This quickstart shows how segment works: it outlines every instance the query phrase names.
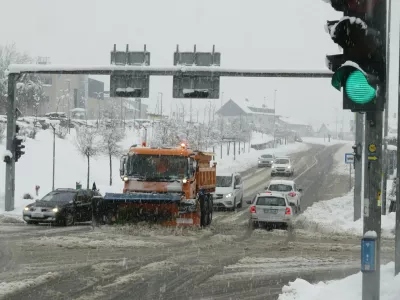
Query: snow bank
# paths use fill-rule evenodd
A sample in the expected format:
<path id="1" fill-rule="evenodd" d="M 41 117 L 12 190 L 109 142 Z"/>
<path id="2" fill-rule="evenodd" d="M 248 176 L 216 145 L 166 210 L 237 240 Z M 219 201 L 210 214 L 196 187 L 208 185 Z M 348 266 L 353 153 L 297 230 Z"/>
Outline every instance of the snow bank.
<path id="1" fill-rule="evenodd" d="M 39 276 L 35 278 L 27 279 L 19 281 L 4 282 L 0 282 L 0 297 L 5 297 L 22 290 L 24 289 L 33 288 L 39 285 L 44 284 L 49 281 L 53 280 L 59 277 L 59 273 L 55 272 L 49 272 L 49 273 L 42 275 Z"/>
<path id="2" fill-rule="evenodd" d="M 304 229 L 308 231 L 329 234 L 344 234 L 362 237 L 363 225 L 362 218 L 354 222 L 353 217 L 354 212 L 353 205 L 353 190 L 345 196 L 328 200 L 316 202 L 305 210 L 302 214 L 297 217 L 295 221 L 295 228 Z M 395 213 L 390 213 L 386 215 L 382 215 L 382 237 L 394 238 L 395 217 Z"/>
<path id="3" fill-rule="evenodd" d="M 277 300 L 318 300 L 322 299 L 327 300 L 335 300 L 339 299 L 344 300 L 362 300 L 362 274 L 360 272 L 341 280 L 325 282 L 320 282 L 316 284 L 312 284 L 302 279 L 297 279 L 293 282 L 290 282 L 289 285 L 283 287 L 282 293 Z M 380 297 L 381 300 L 395 300 L 399 299 L 400 291 L 400 275 L 394 277 L 394 263 L 391 262 L 381 267 L 381 284 L 380 288 L 381 292 Z"/>
<path id="4" fill-rule="evenodd" d="M 349 144 L 353 144 L 355 143 L 351 141 L 347 141 L 336 139 L 331 138 L 329 142 L 328 138 L 311 137 L 303 137 L 302 139 L 304 143 L 316 144 L 321 145 L 329 145 L 342 144 L 346 143 L 345 144 L 351 143 Z"/>
<path id="5" fill-rule="evenodd" d="M 355 143 L 351 142 L 346 142 L 335 154 L 334 158 L 334 162 L 335 166 L 334 169 L 334 173 L 338 174 L 339 175 L 348 175 L 349 177 L 350 172 L 350 168 L 353 168 L 352 171 L 352 176 L 354 176 L 354 170 L 353 165 L 351 164 L 345 164 L 345 153 L 353 153 L 352 145 Z"/>
<path id="6" fill-rule="evenodd" d="M 0 163 L 0 214 L 8 216 L 16 215 L 21 216 L 23 207 L 32 202 L 32 200 L 22 199 L 25 192 L 35 196 L 35 186 L 40 185 L 39 198 L 51 191 L 52 185 L 52 167 L 53 135 L 51 130 L 41 130 L 37 134 L 35 139 L 26 138 L 26 143 L 25 153 L 16 164 L 15 210 L 11 212 L 4 212 L 5 163 Z M 86 160 L 77 150 L 75 144 L 76 131 L 71 128 L 71 134 L 62 139 L 56 137 L 55 188 L 75 188 L 75 183 L 79 181 L 86 188 L 87 164 Z M 112 159 L 113 186 L 109 187 L 109 158 L 105 155 L 100 155 L 91 159 L 90 170 L 90 189 L 94 181 L 101 193 L 112 191 L 122 191 L 123 184 L 119 176 L 119 156 Z M 141 132 L 137 130 L 131 130 L 127 129 L 125 138 L 120 144 L 122 150 L 126 150 L 133 144 L 137 144 L 141 142 Z M 5 152 L 5 141 L 0 146 L 0 152 Z"/>
<path id="7" fill-rule="evenodd" d="M 222 150 L 222 160 L 221 155 L 220 147 L 215 148 L 217 167 L 217 172 L 241 172 L 247 169 L 257 166 L 258 162 L 258 157 L 263 154 L 268 154 L 272 153 L 277 156 L 282 155 L 287 155 L 293 153 L 305 151 L 311 147 L 307 144 L 303 143 L 291 143 L 293 144 L 282 145 L 278 145 L 278 147 L 274 149 L 273 148 L 262 150 L 256 150 L 251 148 L 249 153 L 248 149 L 240 154 L 236 153 L 236 158 L 234 161 L 233 151 L 233 147 L 231 144 L 231 149 L 229 157 L 227 155 L 227 145 L 223 145 Z"/>

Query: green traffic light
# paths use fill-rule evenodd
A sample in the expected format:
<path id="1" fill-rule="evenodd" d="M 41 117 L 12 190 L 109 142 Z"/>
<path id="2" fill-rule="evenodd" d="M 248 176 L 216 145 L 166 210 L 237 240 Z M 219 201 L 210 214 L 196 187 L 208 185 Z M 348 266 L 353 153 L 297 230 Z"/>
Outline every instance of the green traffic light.
<path id="1" fill-rule="evenodd" d="M 371 101 L 375 98 L 376 94 L 376 89 L 371 86 L 368 82 L 364 74 L 360 70 L 356 70 L 349 75 L 346 81 L 345 90 L 348 97 L 354 102 L 358 104 L 365 104 Z"/>

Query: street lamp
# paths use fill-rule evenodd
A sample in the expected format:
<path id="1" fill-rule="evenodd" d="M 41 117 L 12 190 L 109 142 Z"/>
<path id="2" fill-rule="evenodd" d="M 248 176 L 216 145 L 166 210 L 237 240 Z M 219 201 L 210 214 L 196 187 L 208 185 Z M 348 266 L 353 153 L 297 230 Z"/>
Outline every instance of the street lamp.
<path id="1" fill-rule="evenodd" d="M 273 127 L 273 148 L 276 148 L 275 142 L 276 134 L 275 135 L 276 127 L 276 95 L 277 89 L 275 89 L 274 92 L 274 110 Z"/>
<path id="2" fill-rule="evenodd" d="M 163 105 L 162 101 L 163 97 L 163 93 L 161 92 L 157 93 L 160 95 L 160 99 L 161 113 L 160 111 L 161 118 L 162 120 L 163 112 Z"/>

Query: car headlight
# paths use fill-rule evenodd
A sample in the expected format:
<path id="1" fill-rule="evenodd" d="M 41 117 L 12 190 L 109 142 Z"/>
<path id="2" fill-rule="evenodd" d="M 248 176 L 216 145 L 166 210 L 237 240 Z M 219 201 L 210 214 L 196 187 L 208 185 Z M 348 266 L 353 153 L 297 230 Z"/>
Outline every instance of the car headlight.
<path id="1" fill-rule="evenodd" d="M 292 166 L 287 166 L 288 169 L 292 168 L 290 167 Z"/>
<path id="2" fill-rule="evenodd" d="M 57 207 L 55 208 L 53 208 L 52 211 L 53 212 L 57 213 L 59 210 Z"/>
<path id="3" fill-rule="evenodd" d="M 187 183 L 187 179 L 185 177 L 183 180 L 182 178 L 182 183 L 185 183 L 183 184 Z"/>
<path id="4" fill-rule="evenodd" d="M 272 169 L 276 167 L 273 165 L 272 165 L 271 169 L 272 167 Z"/>
<path id="5" fill-rule="evenodd" d="M 232 197 L 232 193 L 228 193 L 228 194 L 224 196 L 227 198 L 228 198 Z"/>
<path id="6" fill-rule="evenodd" d="M 24 210 L 25 211 L 29 211 L 29 207 L 26 207 L 25 205 Z"/>
<path id="7" fill-rule="evenodd" d="M 258 163 L 261 163 L 260 159 L 259 161 L 258 159 Z"/>

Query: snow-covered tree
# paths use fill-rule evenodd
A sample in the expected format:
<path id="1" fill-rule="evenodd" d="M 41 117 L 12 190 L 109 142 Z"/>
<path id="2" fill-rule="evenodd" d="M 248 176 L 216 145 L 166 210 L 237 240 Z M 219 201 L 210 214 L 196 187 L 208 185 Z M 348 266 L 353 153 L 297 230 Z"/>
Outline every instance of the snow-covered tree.
<path id="1" fill-rule="evenodd" d="M 0 123 L 0 142 L 1 144 L 4 139 L 6 134 L 5 132 L 6 128 L 6 124 L 4 123 Z"/>
<path id="2" fill-rule="evenodd" d="M 43 85 L 40 76 L 36 74 L 24 74 L 19 80 L 17 84 L 16 94 L 17 106 L 22 112 L 33 114 L 38 103 L 45 97 L 43 89 Z M 16 49 L 15 43 L 4 46 L 0 46 L 0 112 L 4 113 L 6 109 L 8 89 L 8 79 L 6 70 L 10 64 L 17 63 L 33 63 L 33 59 L 26 54 L 19 53 Z"/>
<path id="3" fill-rule="evenodd" d="M 85 156 L 87 160 L 87 189 L 89 189 L 90 175 L 90 158 L 95 156 L 99 154 L 100 149 L 100 145 L 101 141 L 99 139 L 99 135 L 97 130 L 89 127 L 82 126 L 80 127 L 76 127 L 76 146 L 81 155 Z"/>
<path id="4" fill-rule="evenodd" d="M 109 181 L 110 187 L 112 184 L 112 158 L 121 154 L 121 148 L 118 143 L 124 138 L 124 132 L 120 129 L 115 126 L 110 127 L 102 127 L 100 131 L 101 138 L 102 140 L 100 145 L 102 152 L 106 153 L 109 159 Z"/>

